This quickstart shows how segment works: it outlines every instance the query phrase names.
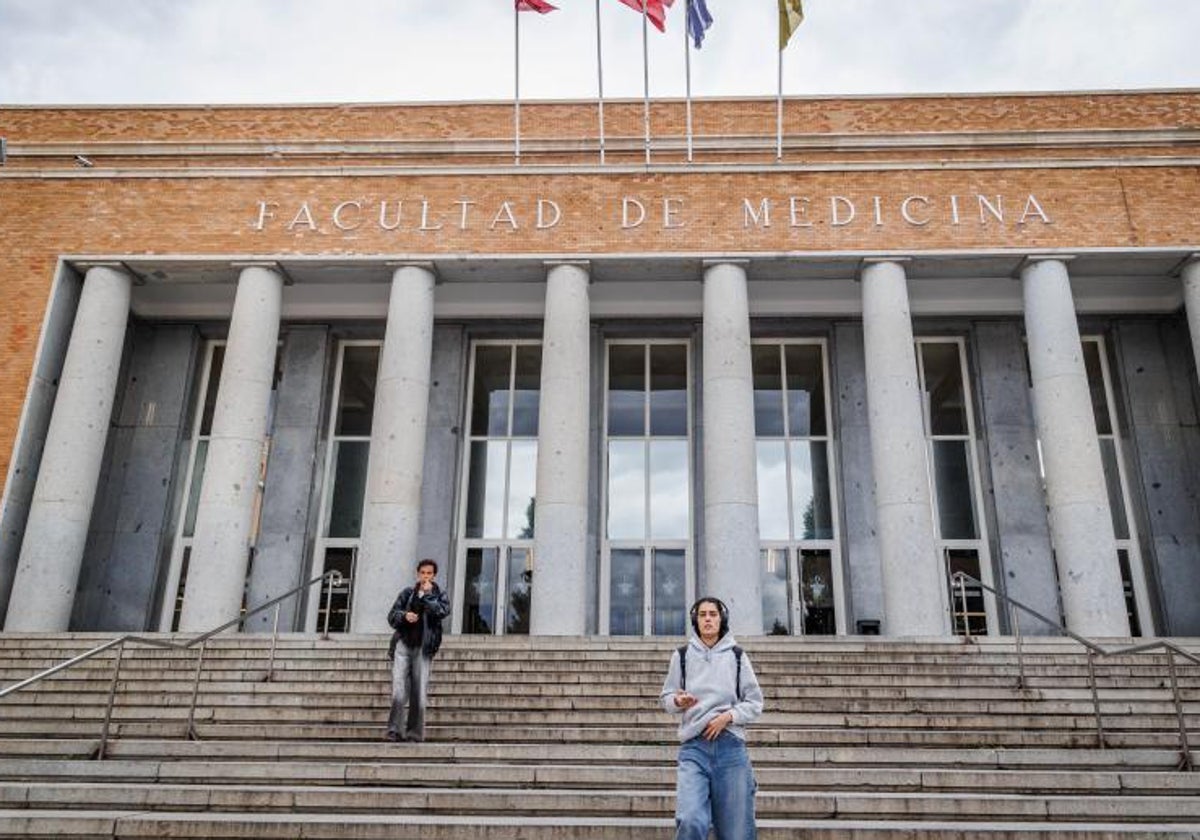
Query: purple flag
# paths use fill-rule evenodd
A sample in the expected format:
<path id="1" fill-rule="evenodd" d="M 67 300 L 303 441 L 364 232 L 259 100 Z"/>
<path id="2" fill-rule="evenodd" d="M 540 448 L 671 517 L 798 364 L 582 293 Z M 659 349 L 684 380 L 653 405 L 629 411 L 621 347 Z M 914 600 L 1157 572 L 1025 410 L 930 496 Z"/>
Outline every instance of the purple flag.
<path id="1" fill-rule="evenodd" d="M 697 49 L 701 47 L 707 29 L 713 24 L 713 19 L 706 6 L 706 0 L 689 0 L 687 11 L 687 27 Z"/>

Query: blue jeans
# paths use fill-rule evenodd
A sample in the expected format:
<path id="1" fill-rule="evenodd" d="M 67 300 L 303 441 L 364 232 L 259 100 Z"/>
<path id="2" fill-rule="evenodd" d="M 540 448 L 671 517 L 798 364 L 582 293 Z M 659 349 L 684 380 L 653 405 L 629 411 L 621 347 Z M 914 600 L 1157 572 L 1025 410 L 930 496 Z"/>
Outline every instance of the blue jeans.
<path id="1" fill-rule="evenodd" d="M 757 788 L 746 745 L 742 739 L 728 732 L 722 732 L 714 741 L 707 741 L 698 736 L 681 745 L 678 757 L 676 821 L 676 840 L 706 840 L 711 826 L 715 829 L 717 840 L 754 840 L 756 836 L 754 796 Z"/>

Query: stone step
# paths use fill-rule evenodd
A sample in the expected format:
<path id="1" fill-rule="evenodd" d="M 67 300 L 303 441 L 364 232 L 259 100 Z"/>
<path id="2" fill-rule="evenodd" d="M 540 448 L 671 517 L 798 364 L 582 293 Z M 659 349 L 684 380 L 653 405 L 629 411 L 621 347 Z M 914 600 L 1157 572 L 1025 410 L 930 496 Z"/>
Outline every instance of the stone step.
<path id="1" fill-rule="evenodd" d="M 84 808 L 114 810 L 319 813 L 332 812 L 345 814 L 399 811 L 424 814 L 622 816 L 672 817 L 675 803 L 674 787 L 629 790 L 607 789 L 599 791 L 540 787 L 516 791 L 509 788 L 438 788 L 197 784 L 141 784 L 0 782 L 0 810 L 27 808 L 40 810 Z M 759 818 L 862 819 L 1063 820 L 1108 820 L 1117 815 L 1127 822 L 1191 822 L 1200 825 L 1200 798 L 1192 796 L 1085 795 L 1066 796 L 997 794 L 777 791 L 760 788 L 755 801 Z"/>
<path id="2" fill-rule="evenodd" d="M 147 838 L 179 837 L 200 838 L 308 838 L 312 840 L 375 840 L 458 840 L 465 836 L 487 840 L 665 840 L 674 836 L 673 821 L 667 818 L 625 817 L 446 816 L 405 814 L 280 814 L 96 811 L 30 810 L 0 810 L 0 837 Z M 758 836 L 764 840 L 794 840 L 798 837 L 826 840 L 898 840 L 918 837 L 922 840 L 1009 840 L 1016 838 L 1088 840 L 1158 840 L 1174 837 L 1195 838 L 1195 823 L 1165 822 L 1145 825 L 1101 822 L 991 821 L 966 826 L 960 821 L 763 819 L 758 824 Z"/>

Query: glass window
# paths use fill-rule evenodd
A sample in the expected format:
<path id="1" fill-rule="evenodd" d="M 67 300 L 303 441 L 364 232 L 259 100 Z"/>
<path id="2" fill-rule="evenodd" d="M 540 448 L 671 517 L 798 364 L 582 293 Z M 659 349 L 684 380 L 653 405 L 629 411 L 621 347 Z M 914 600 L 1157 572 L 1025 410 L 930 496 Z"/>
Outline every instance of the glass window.
<path id="1" fill-rule="evenodd" d="M 324 571 L 338 570 L 342 575 L 342 581 L 336 585 L 332 584 L 330 578 L 323 578 L 317 609 L 317 628 L 323 631 L 336 632 L 348 632 L 352 591 L 357 549 L 351 547 L 330 548 L 325 552 Z"/>
<path id="2" fill-rule="evenodd" d="M 505 633 L 510 634 L 528 634 L 530 618 L 532 571 L 532 553 L 528 548 L 513 548 L 510 552 L 507 567 L 507 609 Z"/>
<path id="3" fill-rule="evenodd" d="M 923 368 L 923 390 L 929 425 L 929 433 L 935 436 L 968 435 L 968 428 L 959 346 L 956 342 L 922 342 L 920 346 Z"/>
<path id="4" fill-rule="evenodd" d="M 653 548 L 653 610 L 655 635 L 681 635 L 685 634 L 686 590 L 686 552 L 682 549 Z"/>
<path id="5" fill-rule="evenodd" d="M 463 633 L 489 634 L 493 632 L 493 621 L 495 614 L 497 573 L 499 549 L 494 547 L 476 547 L 467 549 L 465 568 L 465 595 L 463 603 Z"/>
<path id="6" fill-rule="evenodd" d="M 802 574 L 801 581 L 801 596 L 803 604 L 805 635 L 830 635 L 836 633 L 832 558 L 828 550 L 801 549 L 800 553 Z"/>
<path id="7" fill-rule="evenodd" d="M 760 550 L 761 570 L 761 584 L 763 595 L 763 634 L 768 635 L 791 635 L 791 594 L 788 576 L 788 554 L 787 549 L 764 549 Z"/>
<path id="8" fill-rule="evenodd" d="M 1097 431 L 1098 435 L 1111 435 L 1113 430 L 1107 397 L 1104 374 L 1100 356 L 1100 350 L 1098 342 L 1084 340 L 1082 344 L 1082 348 L 1086 372 Z"/>
<path id="9" fill-rule="evenodd" d="M 225 352 L 225 343 L 213 344 L 208 379 L 203 402 L 199 435 L 206 437 L 211 435 L 213 421 L 217 400 L 220 379 L 223 368 L 223 360 Z"/>
<path id="10" fill-rule="evenodd" d="M 685 345 L 650 345 L 650 435 L 655 436 L 677 436 L 684 437 L 688 435 L 687 378 L 688 374 L 687 349 Z"/>
<path id="11" fill-rule="evenodd" d="M 534 538 L 535 501 L 537 458 L 537 440 L 514 440 L 511 444 L 511 464 L 510 468 L 506 536 L 510 538 L 529 540 Z"/>
<path id="12" fill-rule="evenodd" d="M 356 538 L 361 536 L 362 521 L 370 442 L 358 440 L 335 441 L 334 448 L 333 489 L 327 536 L 338 538 Z"/>
<path id="13" fill-rule="evenodd" d="M 646 445 L 641 441 L 623 441 L 615 440 L 609 442 L 608 475 L 608 538 L 623 540 L 640 540 L 646 536 Z"/>
<path id="14" fill-rule="evenodd" d="M 978 536 L 974 514 L 973 491 L 969 463 L 969 442 L 954 440 L 936 440 L 932 442 L 934 481 L 938 517 L 942 538 L 947 539 L 975 540 Z"/>
<path id="15" fill-rule="evenodd" d="M 790 540 L 788 476 L 785 442 L 780 440 L 759 440 L 756 444 L 756 463 L 760 538 L 766 540 Z"/>
<path id="16" fill-rule="evenodd" d="M 610 556 L 610 577 L 611 581 L 609 621 L 611 635 L 642 635 L 644 607 L 643 549 L 612 549 Z"/>
<path id="17" fill-rule="evenodd" d="M 686 540 L 690 532 L 688 445 L 686 441 L 655 441 L 650 442 L 650 469 L 649 473 L 650 489 L 650 535 L 652 539 Z"/>
<path id="18" fill-rule="evenodd" d="M 505 494 L 505 472 L 508 444 L 503 441 L 484 441 L 472 441 L 470 446 L 466 533 L 467 538 L 499 538 L 503 536 L 503 525 Z"/>
<path id="19" fill-rule="evenodd" d="M 475 348 L 473 382 L 471 436 L 506 436 L 508 432 L 508 420 L 511 390 L 512 360 L 513 353 L 510 345 L 480 345 Z"/>
<path id="20" fill-rule="evenodd" d="M 513 436 L 537 437 L 538 426 L 540 394 L 541 358 L 541 345 L 518 345 L 515 349 L 515 368 L 513 398 Z"/>
<path id="21" fill-rule="evenodd" d="M 829 474 L 826 443 L 822 442 L 798 442 L 791 443 L 792 471 L 792 494 L 794 506 L 794 521 L 795 533 L 799 538 L 807 540 L 833 539 L 832 511 L 830 501 Z"/>
<path id="22" fill-rule="evenodd" d="M 370 437 L 380 350 L 378 346 L 349 345 L 343 349 L 341 378 L 336 411 L 335 435 Z"/>
<path id="23" fill-rule="evenodd" d="M 642 345 L 631 345 L 615 344 L 609 346 L 608 365 L 608 421 L 607 432 L 610 437 L 639 436 L 645 434 L 645 377 L 645 356 L 646 348 Z"/>
<path id="24" fill-rule="evenodd" d="M 761 437 L 777 437 L 784 435 L 784 401 L 781 346 L 773 344 L 757 344 L 752 346 L 752 363 L 756 436 Z"/>
<path id="25" fill-rule="evenodd" d="M 816 344 L 793 344 L 784 345 L 787 375 L 789 434 L 794 437 L 820 437 L 826 435 L 826 396 L 825 392 L 823 346 Z"/>

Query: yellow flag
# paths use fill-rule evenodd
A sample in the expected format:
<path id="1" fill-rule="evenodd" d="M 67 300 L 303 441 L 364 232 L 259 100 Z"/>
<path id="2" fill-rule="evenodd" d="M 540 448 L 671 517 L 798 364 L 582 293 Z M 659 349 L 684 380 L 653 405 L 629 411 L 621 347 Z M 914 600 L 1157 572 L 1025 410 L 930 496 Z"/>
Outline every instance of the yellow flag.
<path id="1" fill-rule="evenodd" d="M 803 20 L 802 0 L 779 0 L 779 45 L 780 51 L 786 47 L 792 36 Z"/>

